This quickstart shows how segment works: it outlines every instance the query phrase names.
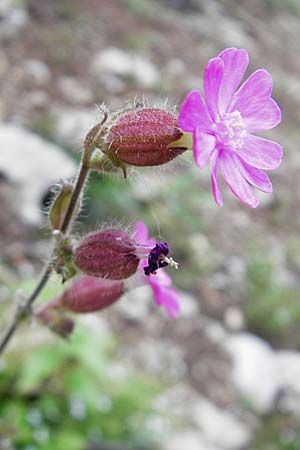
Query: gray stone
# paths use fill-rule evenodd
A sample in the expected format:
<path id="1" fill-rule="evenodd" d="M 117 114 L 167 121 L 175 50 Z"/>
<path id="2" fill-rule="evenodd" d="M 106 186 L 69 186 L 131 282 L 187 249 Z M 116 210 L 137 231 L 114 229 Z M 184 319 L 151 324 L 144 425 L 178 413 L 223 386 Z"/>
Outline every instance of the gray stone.
<path id="1" fill-rule="evenodd" d="M 27 11 L 24 5 L 20 1 L 16 0 L 1 0 L 0 5 L 0 15 L 1 21 L 0 34 L 0 38 L 11 38 L 18 34 L 19 30 L 21 29 L 29 23 L 29 16 Z"/>
<path id="2" fill-rule="evenodd" d="M 275 401 L 281 385 L 280 375 L 278 372 L 278 367 L 275 353 L 269 344 L 264 341 L 260 338 L 247 333 L 240 333 L 225 340 L 224 346 L 231 356 L 233 361 L 232 376 L 232 381 L 244 400 L 248 402 L 256 413 L 263 414 L 270 412 L 274 406 Z"/>
<path id="3" fill-rule="evenodd" d="M 44 85 L 50 82 L 51 80 L 51 72 L 47 64 L 40 60 L 30 59 L 24 61 L 23 66 L 23 71 L 26 77 L 31 81 L 36 83 L 37 84 Z"/>
<path id="4" fill-rule="evenodd" d="M 188 405 L 192 409 L 195 423 L 197 424 L 208 442 L 223 449 L 232 450 L 243 448 L 250 442 L 252 434 L 249 428 L 242 421 L 227 410 L 218 408 L 215 404 L 203 397 L 198 400 L 194 405 Z"/>
<path id="5" fill-rule="evenodd" d="M 96 110 L 84 109 L 65 108 L 63 109 L 58 109 L 54 111 L 54 115 L 56 122 L 54 133 L 55 137 L 61 144 L 74 150 L 75 151 L 81 148 L 87 133 L 100 119 L 99 114 Z"/>
<path id="6" fill-rule="evenodd" d="M 202 396 L 194 389 L 183 383 L 179 383 L 174 386 L 162 394 L 157 400 L 155 405 L 162 414 L 166 411 L 171 411 L 173 417 L 177 419 L 179 423 L 193 423 L 193 428 L 189 427 L 176 432 L 175 435 L 167 436 L 165 443 L 163 448 L 173 450 L 178 448 L 178 450 L 185 449 L 224 449 L 233 450 L 241 448 L 247 445 L 251 438 L 251 431 L 246 424 L 227 410 L 219 408 L 206 398 Z M 186 436 L 187 440 L 191 446 L 184 445 L 184 436 Z M 175 436 L 181 444 L 177 446 Z"/>
<path id="7" fill-rule="evenodd" d="M 91 102 L 93 97 L 91 90 L 87 87 L 82 85 L 76 78 L 64 76 L 59 79 L 58 84 L 59 89 L 64 99 L 69 102 L 75 104 L 83 104 Z"/>
<path id="8" fill-rule="evenodd" d="M 278 351 L 276 357 L 278 365 L 278 373 L 280 374 L 281 382 L 281 388 L 282 388 L 280 401 L 279 406 L 282 412 L 291 414 L 300 415 L 300 353 L 295 351 Z"/>
<path id="9" fill-rule="evenodd" d="M 150 306 L 153 302 L 151 288 L 145 285 L 146 286 L 141 286 L 131 290 L 123 296 L 121 300 L 115 305 L 115 309 L 121 312 L 123 316 L 128 319 L 137 321 L 137 322 L 146 320 L 149 314 Z"/>
<path id="10" fill-rule="evenodd" d="M 154 87 L 159 82 L 160 78 L 159 73 L 155 66 L 147 59 L 137 54 L 130 54 L 118 48 L 111 47 L 101 51 L 95 55 L 90 67 L 90 71 L 93 76 L 101 82 L 106 75 L 109 74 L 116 76 L 122 79 L 134 79 L 141 87 L 148 88 Z"/>
<path id="11" fill-rule="evenodd" d="M 131 350 L 131 357 L 138 361 L 147 372 L 156 376 L 161 376 L 166 374 L 166 373 L 176 379 L 184 375 L 186 371 L 186 366 L 184 360 L 183 350 L 173 342 L 166 339 L 162 340 L 158 343 L 155 338 L 145 337 L 134 346 Z"/>
<path id="12" fill-rule="evenodd" d="M 245 326 L 245 319 L 242 311 L 239 307 L 231 306 L 226 309 L 226 310 L 224 314 L 224 323 L 228 329 L 235 331 L 241 331 Z"/>
<path id="13" fill-rule="evenodd" d="M 45 91 L 41 90 L 37 90 L 35 91 L 31 91 L 24 95 L 23 100 L 26 105 L 32 108 L 43 108 L 48 106 L 50 102 L 50 98 L 48 94 Z"/>
<path id="14" fill-rule="evenodd" d="M 218 450 L 222 447 L 217 447 L 209 443 L 205 438 L 205 436 L 196 429 L 185 429 L 187 430 L 177 431 L 170 436 L 166 438 L 164 443 L 162 445 L 162 450 Z"/>
<path id="15" fill-rule="evenodd" d="M 199 315 L 200 309 L 199 302 L 192 296 L 182 291 L 179 291 L 180 296 L 179 297 L 180 312 L 178 318 L 178 319 L 183 318 L 191 318 L 195 317 Z"/>
<path id="16" fill-rule="evenodd" d="M 0 172 L 3 172 L 10 182 L 17 186 L 18 197 L 16 200 L 20 214 L 27 223 L 38 224 L 41 218 L 41 201 L 51 185 L 56 182 L 60 178 L 65 177 L 69 178 L 75 174 L 75 166 L 72 160 L 64 154 L 59 147 L 49 142 L 17 125 L 9 124 L 2 124 L 0 127 Z"/>

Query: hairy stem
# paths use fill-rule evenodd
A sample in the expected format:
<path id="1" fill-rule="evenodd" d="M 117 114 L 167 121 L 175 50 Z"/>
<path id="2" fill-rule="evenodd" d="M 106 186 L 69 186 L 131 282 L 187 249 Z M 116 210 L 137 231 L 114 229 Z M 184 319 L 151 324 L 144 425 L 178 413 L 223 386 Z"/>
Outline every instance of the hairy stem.
<path id="1" fill-rule="evenodd" d="M 0 354 L 3 352 L 10 340 L 17 328 L 19 324 L 22 320 L 30 311 L 30 307 L 39 294 L 42 290 L 49 279 L 52 271 L 52 265 L 51 260 L 45 267 L 40 279 L 34 290 L 24 303 L 25 304 L 18 305 L 17 309 L 11 323 L 4 334 L 0 343 Z"/>
<path id="2" fill-rule="evenodd" d="M 81 162 L 81 164 L 79 172 L 69 205 L 68 209 L 64 218 L 63 225 L 62 223 L 61 230 L 62 234 L 66 234 L 72 222 L 72 218 L 82 191 L 89 171 L 89 167 L 88 165 Z"/>
<path id="3" fill-rule="evenodd" d="M 47 283 L 52 272 L 52 254 L 50 260 L 45 267 L 43 271 L 40 279 L 30 296 L 20 305 L 19 304 L 11 323 L 5 332 L 0 342 L 0 354 L 3 352 L 16 330 L 20 323 L 30 312 L 30 308 L 33 303 Z M 89 170 L 89 157 L 91 152 L 91 148 L 85 148 L 82 159 L 79 171 L 68 209 L 65 216 L 60 230 L 63 234 L 67 233 L 72 223 L 72 219 L 79 199 L 83 189 Z"/>

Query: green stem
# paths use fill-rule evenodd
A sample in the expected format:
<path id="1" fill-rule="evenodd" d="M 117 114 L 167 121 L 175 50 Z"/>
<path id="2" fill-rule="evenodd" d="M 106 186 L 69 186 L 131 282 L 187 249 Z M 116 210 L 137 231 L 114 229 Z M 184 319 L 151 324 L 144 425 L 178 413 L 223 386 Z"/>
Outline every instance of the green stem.
<path id="1" fill-rule="evenodd" d="M 47 283 L 52 272 L 52 256 L 45 267 L 39 281 L 31 294 L 22 305 L 19 305 L 11 322 L 4 334 L 0 342 L 0 354 L 3 352 L 14 334 L 20 323 L 30 312 L 30 307 L 36 299 Z M 91 152 L 91 147 L 84 151 L 78 175 L 76 179 L 75 185 L 70 202 L 69 206 L 60 230 L 63 234 L 67 233 L 72 223 L 72 219 L 79 199 L 87 177 L 89 172 L 89 168 L 88 163 Z"/>

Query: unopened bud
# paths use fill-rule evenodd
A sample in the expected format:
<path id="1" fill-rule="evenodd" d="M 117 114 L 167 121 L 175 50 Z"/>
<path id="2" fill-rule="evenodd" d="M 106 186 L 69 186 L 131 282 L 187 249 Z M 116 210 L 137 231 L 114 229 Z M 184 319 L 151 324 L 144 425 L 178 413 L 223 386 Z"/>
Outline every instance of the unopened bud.
<path id="1" fill-rule="evenodd" d="M 98 231 L 87 236 L 80 242 L 74 252 L 74 262 L 77 267 L 82 270 L 85 274 L 113 280 L 118 280 L 125 279 L 133 275 L 136 271 L 140 260 L 137 254 L 137 247 L 135 241 L 126 233 L 117 229 L 109 229 Z"/>
<path id="2" fill-rule="evenodd" d="M 85 276 L 74 282 L 72 286 L 63 293 L 61 297 L 61 304 L 64 308 L 76 313 L 87 313 L 101 310 L 109 306 L 118 300 L 124 292 L 124 285 L 122 281 L 115 281 L 97 278 L 90 276 Z"/>
<path id="3" fill-rule="evenodd" d="M 51 207 L 49 214 L 49 219 L 51 226 L 53 230 L 60 230 L 64 221 L 66 213 L 69 207 L 73 191 L 73 186 L 71 183 L 63 181 L 60 190 L 55 199 Z M 78 211 L 78 207 L 77 207 L 73 215 L 76 215 Z"/>
<path id="4" fill-rule="evenodd" d="M 35 317 L 44 325 L 50 328 L 54 332 L 64 338 L 67 338 L 72 332 L 74 328 L 74 321 L 70 318 L 65 316 L 60 312 L 56 310 L 50 309 L 44 307 L 35 313 Z"/>
<path id="5" fill-rule="evenodd" d="M 183 133 L 179 127 L 177 117 L 173 114 L 164 110 L 156 108 L 144 108 L 134 112 L 130 112 L 123 115 L 115 121 L 108 131 L 105 140 L 108 146 L 107 153 L 113 161 L 117 160 L 121 162 L 137 166 L 157 166 L 169 162 L 186 150 L 185 147 L 176 146 L 172 147 L 172 142 L 178 141 Z"/>

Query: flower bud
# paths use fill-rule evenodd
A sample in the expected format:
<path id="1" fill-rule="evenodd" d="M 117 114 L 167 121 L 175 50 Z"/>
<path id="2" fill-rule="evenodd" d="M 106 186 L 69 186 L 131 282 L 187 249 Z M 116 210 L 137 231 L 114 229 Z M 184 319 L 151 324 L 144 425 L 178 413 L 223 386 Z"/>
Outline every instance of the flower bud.
<path id="1" fill-rule="evenodd" d="M 64 221 L 67 211 L 69 207 L 73 192 L 73 185 L 68 182 L 62 181 L 60 188 L 60 190 L 57 195 L 51 207 L 49 214 L 49 219 L 51 226 L 53 230 L 60 230 Z M 80 201 L 73 213 L 73 217 L 77 215 L 80 207 Z"/>
<path id="2" fill-rule="evenodd" d="M 35 317 L 44 325 L 50 328 L 54 332 L 63 338 L 67 338 L 72 332 L 74 328 L 74 321 L 70 318 L 63 315 L 60 312 L 53 309 L 49 309 L 43 306 L 40 310 L 35 313 Z"/>
<path id="3" fill-rule="evenodd" d="M 82 270 L 85 274 L 113 280 L 118 280 L 125 279 L 133 275 L 136 271 L 138 267 L 139 261 L 136 244 L 134 240 L 126 233 L 117 229 L 109 229 L 98 231 L 87 236 L 80 242 L 74 252 L 74 262 L 77 267 Z"/>
<path id="4" fill-rule="evenodd" d="M 156 108 L 146 108 L 125 114 L 115 121 L 108 131 L 105 140 L 108 146 L 107 154 L 114 161 L 118 160 L 125 163 L 137 166 L 157 166 L 168 162 L 184 152 L 186 148 L 176 146 L 172 147 L 172 142 L 179 140 L 183 133 L 179 127 L 177 117 L 173 114 L 164 110 Z"/>
<path id="5" fill-rule="evenodd" d="M 74 282 L 73 285 L 62 294 L 60 304 L 65 308 L 76 313 L 87 313 L 101 310 L 109 306 L 120 298 L 124 292 L 124 285 L 122 281 L 113 281 L 104 279 L 100 279 L 89 276 L 85 276 Z"/>

